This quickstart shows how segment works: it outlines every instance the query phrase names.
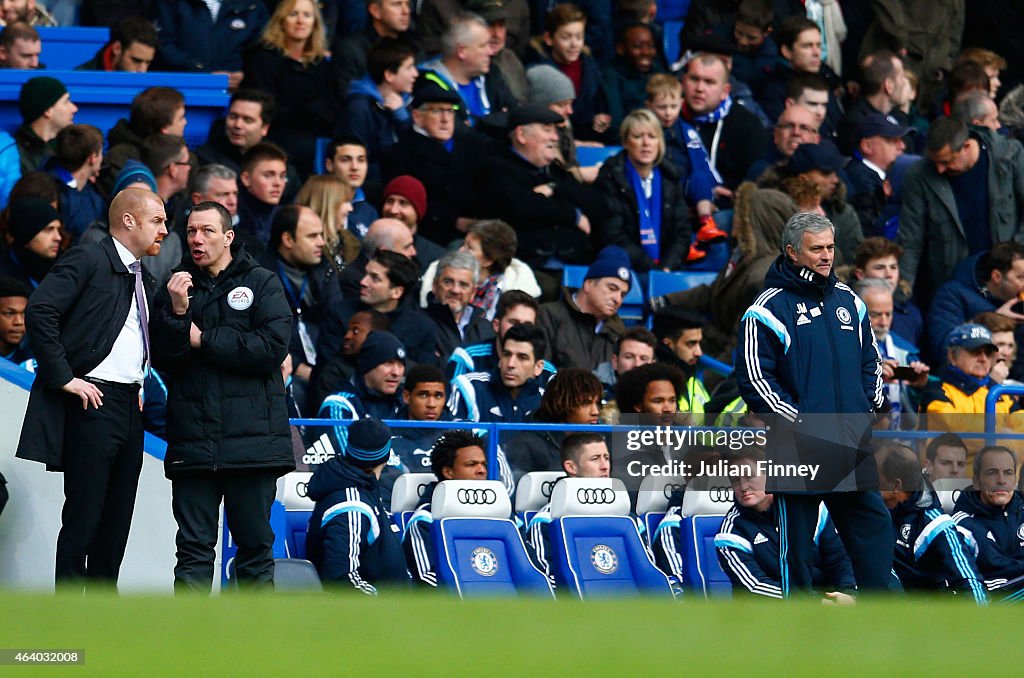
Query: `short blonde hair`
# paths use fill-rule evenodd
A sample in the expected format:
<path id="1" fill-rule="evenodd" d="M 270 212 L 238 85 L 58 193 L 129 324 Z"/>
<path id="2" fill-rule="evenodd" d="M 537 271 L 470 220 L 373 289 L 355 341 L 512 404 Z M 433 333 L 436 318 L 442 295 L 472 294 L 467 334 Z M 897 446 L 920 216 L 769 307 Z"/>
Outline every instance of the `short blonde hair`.
<path id="1" fill-rule="evenodd" d="M 296 195 L 295 204 L 302 205 L 308 207 L 318 215 L 323 223 L 325 239 L 333 249 L 341 241 L 341 229 L 346 227 L 340 222 L 338 215 L 341 204 L 345 202 L 351 202 L 355 194 L 355 189 L 343 180 L 333 175 L 314 175 L 308 179 Z"/>
<path id="2" fill-rule="evenodd" d="M 327 53 L 324 23 L 318 2 L 314 0 L 308 0 L 312 6 L 314 21 L 313 29 L 303 48 L 302 62 L 307 63 L 317 62 L 326 58 Z M 263 43 L 276 48 L 282 52 L 286 51 L 287 41 L 283 26 L 285 18 L 292 11 L 299 0 L 285 0 L 277 5 L 262 35 Z"/>
<path id="3" fill-rule="evenodd" d="M 662 127 L 660 122 L 653 112 L 647 109 L 638 109 L 629 113 L 624 119 L 620 127 L 620 139 L 624 146 L 628 136 L 638 129 L 649 128 L 654 134 L 658 142 L 659 150 L 654 164 L 659 165 L 665 157 L 666 146 Z"/>
<path id="4" fill-rule="evenodd" d="M 658 97 L 674 94 L 681 95 L 682 91 L 682 84 L 675 76 L 668 74 L 656 74 L 651 76 L 647 83 L 646 90 L 646 98 L 647 102 L 654 102 Z"/>

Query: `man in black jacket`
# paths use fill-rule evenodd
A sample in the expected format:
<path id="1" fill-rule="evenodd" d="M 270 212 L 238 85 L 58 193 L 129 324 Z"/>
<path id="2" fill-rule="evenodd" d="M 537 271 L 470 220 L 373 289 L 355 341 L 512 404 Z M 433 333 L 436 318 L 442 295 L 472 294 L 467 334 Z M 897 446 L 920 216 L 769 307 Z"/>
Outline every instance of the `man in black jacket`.
<path id="1" fill-rule="evenodd" d="M 272 586 L 274 569 L 272 549 L 274 538 L 269 519 L 278 476 L 294 469 L 285 393 L 280 367 L 288 352 L 292 316 L 280 280 L 241 249 L 235 256 L 230 249 L 234 238 L 230 215 L 224 207 L 211 201 L 198 204 L 191 212 L 186 230 L 190 255 L 156 298 L 153 327 L 154 350 L 158 366 L 169 374 L 168 445 L 164 468 L 173 488 L 172 507 L 178 526 L 175 589 L 208 592 L 212 584 L 220 502 L 223 498 L 231 531 L 238 548 L 234 566 L 239 580 L 259 587 Z"/>
<path id="2" fill-rule="evenodd" d="M 49 470 L 63 470 L 65 501 L 56 551 L 56 581 L 62 585 L 73 585 L 80 591 L 84 579 L 116 581 L 128 540 L 138 480 L 142 465 L 143 424 L 139 391 L 149 359 L 147 309 L 139 259 L 167 233 L 162 200 L 147 190 L 129 188 L 116 195 L 109 210 L 110 236 L 97 244 L 76 246 L 67 252 L 36 289 L 27 309 L 26 324 L 38 366 L 22 428 L 17 457 L 47 464 Z"/>
<path id="3" fill-rule="evenodd" d="M 482 309 L 471 304 L 479 276 L 479 263 L 469 252 L 456 251 L 447 254 L 438 261 L 437 272 L 434 278 L 431 297 L 426 312 L 437 327 L 436 352 L 439 364 L 446 364 L 455 349 L 465 344 L 493 341 L 495 334 Z"/>

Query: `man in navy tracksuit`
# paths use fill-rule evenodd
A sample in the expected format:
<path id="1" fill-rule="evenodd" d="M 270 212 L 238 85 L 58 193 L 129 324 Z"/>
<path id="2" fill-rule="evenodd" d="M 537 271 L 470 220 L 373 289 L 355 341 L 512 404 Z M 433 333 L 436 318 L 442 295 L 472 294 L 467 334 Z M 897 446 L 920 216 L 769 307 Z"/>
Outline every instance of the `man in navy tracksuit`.
<path id="1" fill-rule="evenodd" d="M 987 604 L 985 585 L 976 563 L 977 545 L 974 538 L 962 533 L 952 518 L 944 513 L 934 490 L 921 473 L 917 456 L 913 450 L 898 443 L 886 443 L 875 454 L 882 489 L 881 495 L 891 515 L 892 526 L 895 531 L 894 570 L 905 590 L 951 591 L 969 596 L 979 605 Z"/>
<path id="2" fill-rule="evenodd" d="M 350 425 L 345 445 L 333 440 L 341 453 L 320 465 L 311 478 L 308 488 L 310 498 L 316 502 L 307 533 L 307 556 L 317 569 L 324 584 L 339 588 L 348 587 L 369 595 L 376 595 L 380 585 L 408 586 L 409 582 L 397 526 L 392 523 L 380 495 L 379 477 L 391 454 L 391 432 L 381 421 L 366 417 Z"/>
<path id="3" fill-rule="evenodd" d="M 880 359 L 864 303 L 832 271 L 835 246 L 834 226 L 824 216 L 800 212 L 789 219 L 782 234 L 782 253 L 766 274 L 766 288 L 742 316 L 736 364 L 737 385 L 748 409 L 769 423 L 767 459 L 786 473 L 769 473 L 767 489 L 774 494 L 780 535 L 781 586 L 784 597 L 791 590 L 813 591 L 812 564 L 819 502 L 825 502 L 853 564 L 858 589 L 887 589 L 892 562 L 891 521 L 878 493 L 877 469 L 867 449 L 874 413 L 887 407 L 882 388 Z"/>
<path id="4" fill-rule="evenodd" d="M 1008 602 L 1024 599 L 1024 497 L 1015 489 L 1017 482 L 1017 459 L 1013 451 L 1003 446 L 988 446 L 979 451 L 974 459 L 973 488 L 962 492 L 956 502 L 953 518 L 959 528 L 969 530 L 978 546 L 977 565 L 988 591 Z"/>

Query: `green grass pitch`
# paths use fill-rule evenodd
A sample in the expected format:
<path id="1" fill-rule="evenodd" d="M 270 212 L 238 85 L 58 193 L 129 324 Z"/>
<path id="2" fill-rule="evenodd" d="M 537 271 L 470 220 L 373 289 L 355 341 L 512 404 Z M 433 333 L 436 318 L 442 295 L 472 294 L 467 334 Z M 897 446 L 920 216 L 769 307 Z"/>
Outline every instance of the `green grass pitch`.
<path id="1" fill-rule="evenodd" d="M 853 608 L 824 607 L 814 601 L 704 601 L 628 600 L 575 602 L 504 599 L 461 602 L 444 595 L 385 594 L 375 600 L 350 594 L 189 597 L 31 595 L 0 592 L 0 648 L 77 649 L 85 651 L 85 664 L 44 670 L 76 675 L 271 676 L 395 675 L 428 676 L 473 673 L 486 676 L 617 675 L 670 672 L 685 676 L 842 675 L 979 675 L 984 664 L 1013 673 L 1020 662 L 1020 608 L 997 606 L 981 610 L 965 599 L 908 598 L 866 601 Z M 34 670 L 0 666 L 0 677 Z"/>

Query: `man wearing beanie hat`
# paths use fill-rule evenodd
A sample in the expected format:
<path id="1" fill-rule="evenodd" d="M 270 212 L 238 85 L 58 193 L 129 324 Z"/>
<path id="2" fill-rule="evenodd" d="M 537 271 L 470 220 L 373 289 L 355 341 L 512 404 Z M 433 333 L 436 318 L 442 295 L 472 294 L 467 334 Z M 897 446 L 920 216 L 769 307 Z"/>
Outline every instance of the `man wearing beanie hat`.
<path id="1" fill-rule="evenodd" d="M 23 122 L 14 135 L 20 155 L 21 175 L 41 169 L 47 160 L 54 155 L 56 137 L 59 131 L 74 123 L 74 116 L 78 109 L 72 102 L 65 86 L 58 79 L 42 76 L 29 79 L 22 85 L 19 95 L 19 108 Z"/>
<path id="2" fill-rule="evenodd" d="M 383 200 L 380 213 L 382 217 L 396 219 L 404 223 L 410 230 L 413 236 L 413 243 L 416 249 L 416 255 L 421 267 L 421 273 L 425 272 L 428 266 L 446 253 L 444 248 L 419 234 L 419 221 L 427 212 L 427 193 L 422 183 L 413 176 L 402 175 L 394 178 L 385 186 L 382 194 Z"/>
<path id="3" fill-rule="evenodd" d="M 545 63 L 533 66 L 525 73 L 530 87 L 527 104 L 545 107 L 549 110 L 562 116 L 564 121 L 556 124 L 559 140 L 559 154 L 556 162 L 569 169 L 582 181 L 593 184 L 600 168 L 596 166 L 580 167 L 577 159 L 575 131 L 570 121 L 573 117 L 576 95 L 573 83 L 562 71 L 550 64 Z"/>
<path id="4" fill-rule="evenodd" d="M 343 438 L 332 438 L 337 454 L 318 467 L 308 485 L 309 496 L 315 503 L 306 538 L 307 557 L 316 567 L 325 586 L 339 590 L 351 588 L 368 595 L 376 595 L 380 586 L 408 587 L 410 581 L 399 537 L 398 527 L 392 523 L 380 491 L 380 476 L 392 454 L 391 430 L 377 418 L 369 417 L 352 422 Z"/>
<path id="5" fill-rule="evenodd" d="M 442 246 L 463 235 L 460 227 L 468 223 L 467 217 L 473 213 L 473 187 L 476 175 L 488 152 L 488 140 L 465 124 L 458 124 L 455 112 L 461 101 L 457 95 L 420 76 L 416 84 L 411 105 L 413 128 L 400 135 L 398 142 L 384 152 L 381 163 L 382 173 L 386 181 L 402 176 L 412 176 L 422 184 L 429 199 L 424 202 L 425 211 L 419 213 L 419 234 Z"/>
<path id="6" fill-rule="evenodd" d="M 403 406 L 400 389 L 406 370 L 406 351 L 401 341 L 390 332 L 373 331 L 366 338 L 357 356 L 356 371 L 347 384 L 324 399 L 319 410 L 319 417 L 334 419 L 360 419 L 366 416 L 373 416 L 382 419 L 394 419 Z M 346 433 L 344 427 L 337 427 L 334 433 L 344 446 Z"/>
<path id="7" fill-rule="evenodd" d="M 35 289 L 53 265 L 60 251 L 60 244 L 62 240 L 60 215 L 51 205 L 42 199 L 25 197 L 17 199 L 9 205 L 7 242 L 0 249 L 0 275 L 14 277 Z"/>
<path id="8" fill-rule="evenodd" d="M 619 246 L 609 245 L 602 249 L 586 273 L 583 285 L 579 290 L 563 288 L 561 300 L 542 304 L 537 323 L 545 331 L 550 353 L 549 358 L 559 369 L 578 367 L 593 371 L 599 364 L 610 360 L 620 335 L 626 330 L 617 312 L 630 288 L 633 278 L 628 253 Z"/>

